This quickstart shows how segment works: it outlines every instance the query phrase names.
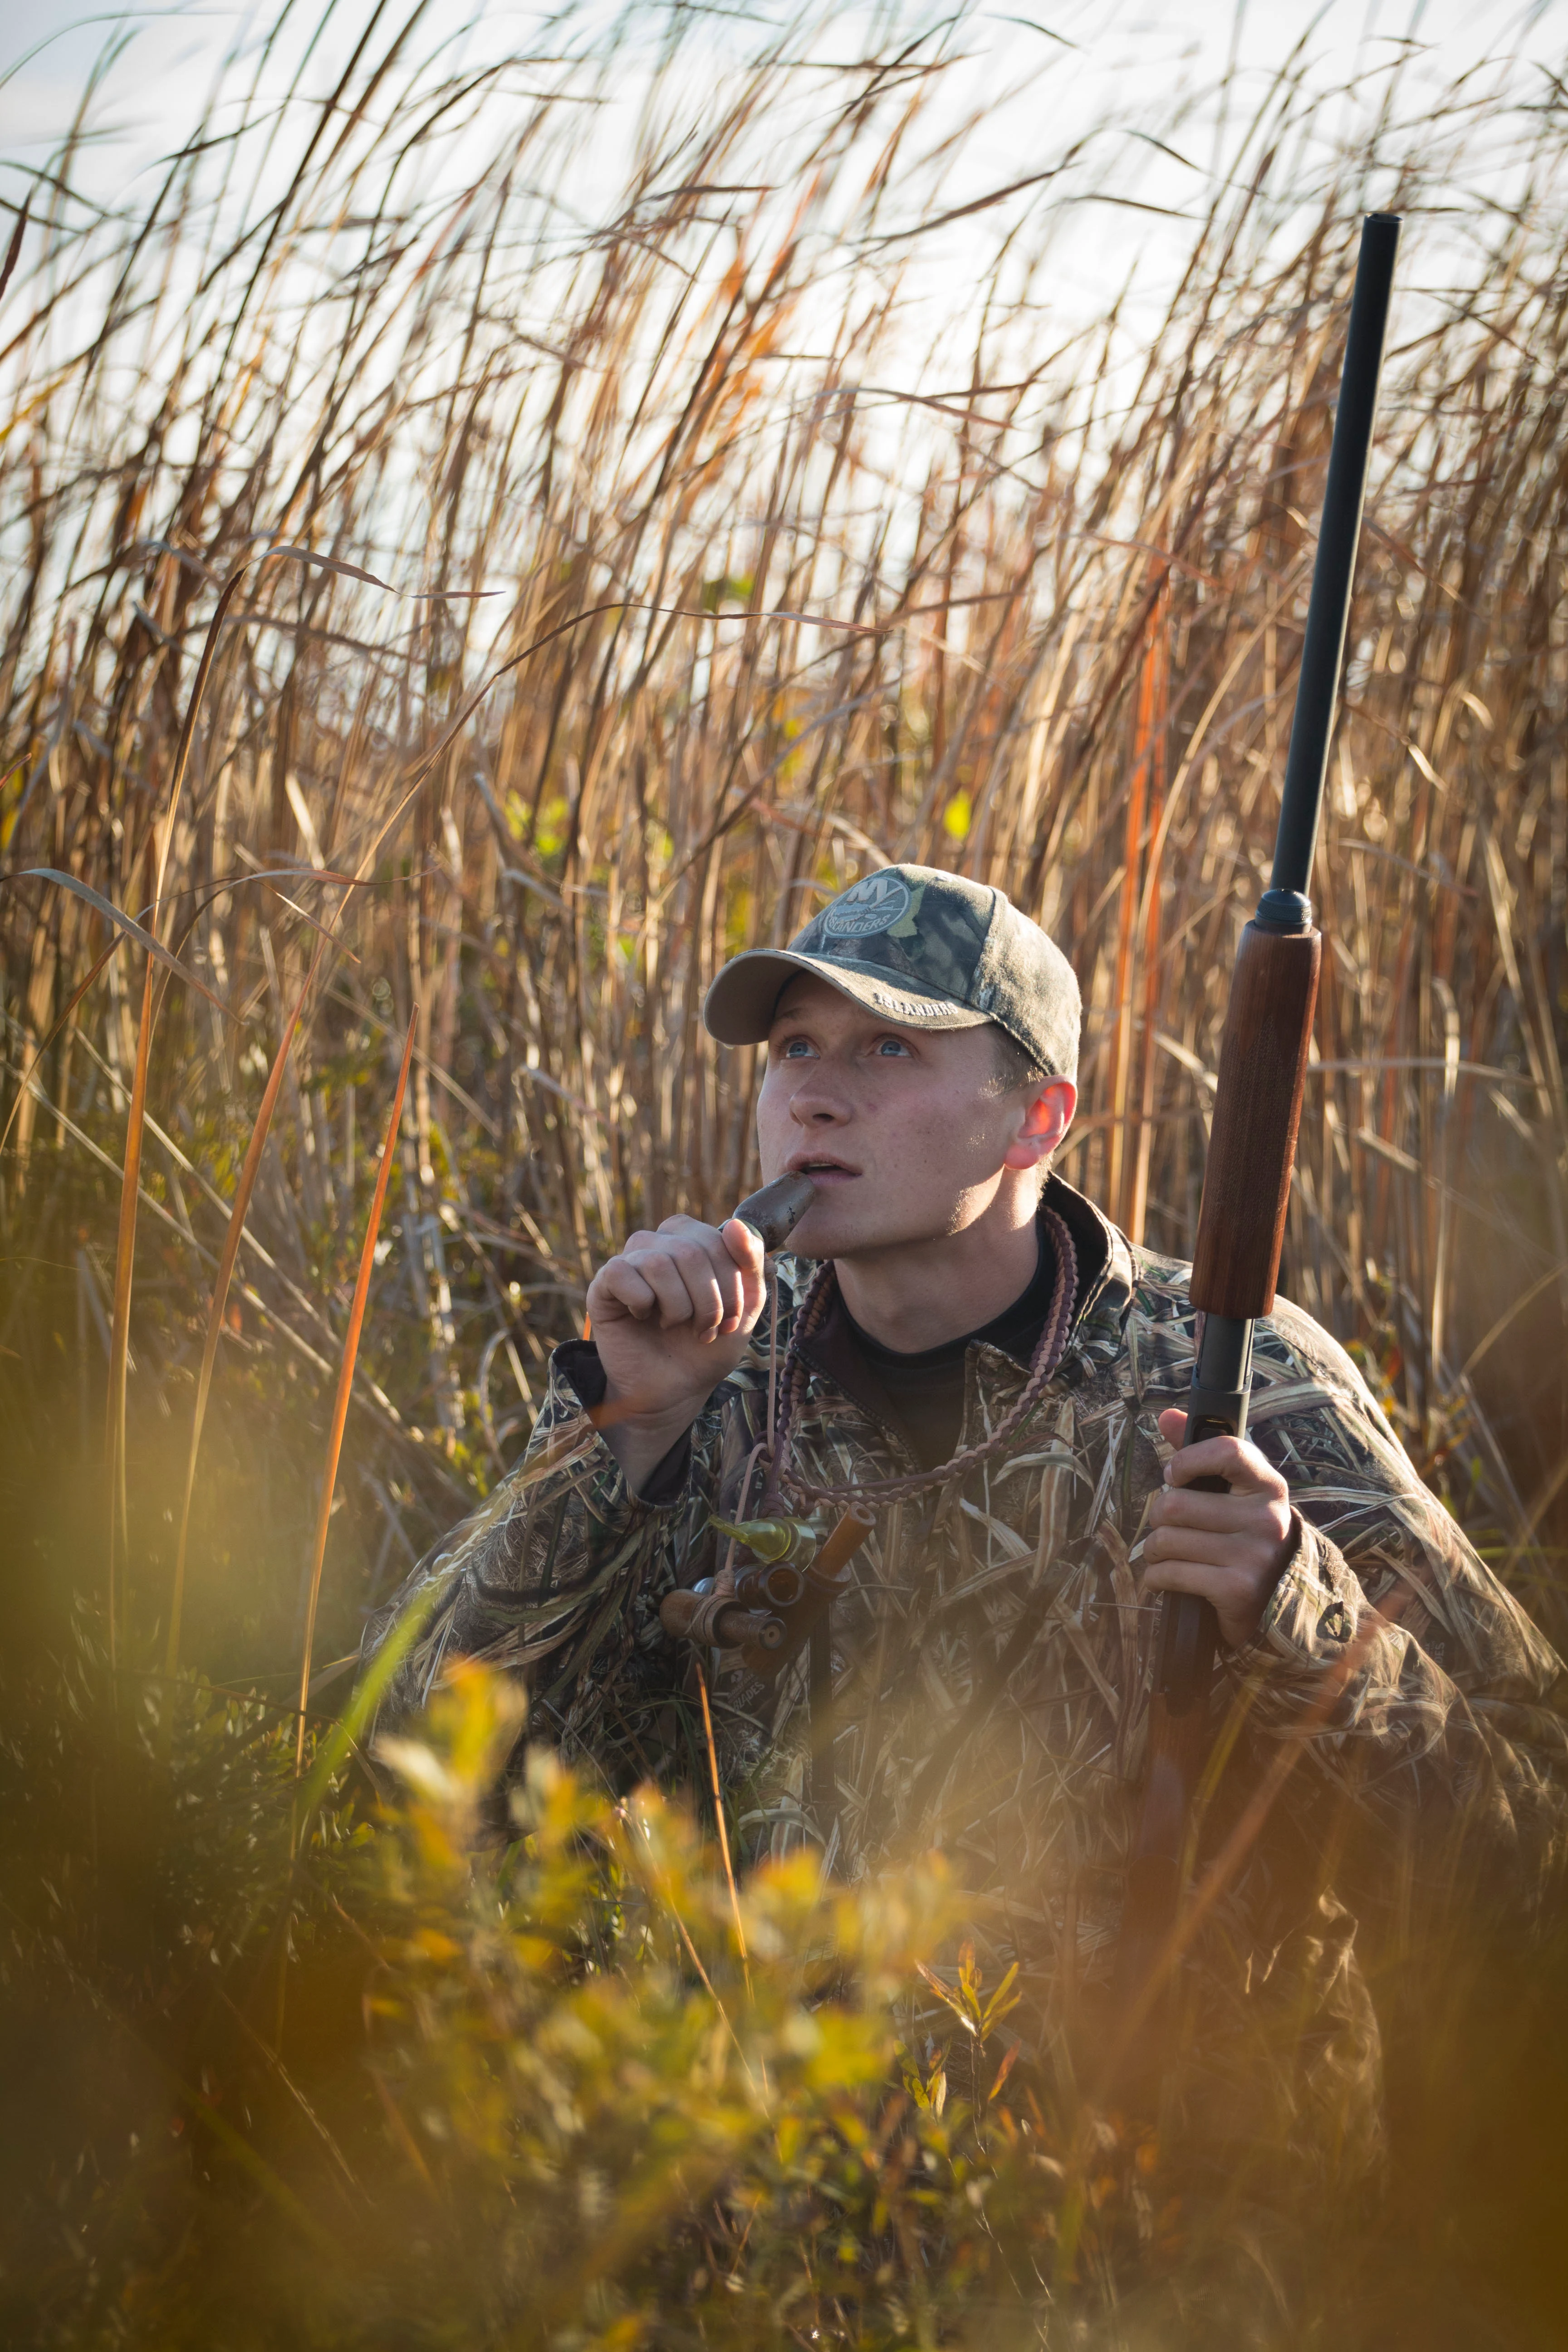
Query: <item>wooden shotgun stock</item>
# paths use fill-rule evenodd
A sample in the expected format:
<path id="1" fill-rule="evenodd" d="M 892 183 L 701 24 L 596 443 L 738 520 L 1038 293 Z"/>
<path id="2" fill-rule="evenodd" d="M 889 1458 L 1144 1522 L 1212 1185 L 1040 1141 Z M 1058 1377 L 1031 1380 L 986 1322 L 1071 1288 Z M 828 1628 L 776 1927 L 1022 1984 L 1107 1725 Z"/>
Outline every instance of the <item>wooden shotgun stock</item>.
<path id="1" fill-rule="evenodd" d="M 1347 625 L 1400 219 L 1374 213 L 1363 224 L 1270 884 L 1243 934 L 1227 1009 L 1189 1296 L 1202 1313 L 1184 1444 L 1219 1433 L 1246 1434 L 1254 1322 L 1273 1308 L 1322 950 L 1309 896 Z M 1172 1941 L 1190 1858 L 1193 1801 L 1207 1756 L 1218 1626 L 1212 1605 L 1194 1595 L 1166 1594 L 1162 1608 L 1143 1802 L 1130 1864 L 1117 1969 L 1125 2087 L 1135 2092 L 1157 2073 L 1168 2045 L 1165 1992 Z"/>

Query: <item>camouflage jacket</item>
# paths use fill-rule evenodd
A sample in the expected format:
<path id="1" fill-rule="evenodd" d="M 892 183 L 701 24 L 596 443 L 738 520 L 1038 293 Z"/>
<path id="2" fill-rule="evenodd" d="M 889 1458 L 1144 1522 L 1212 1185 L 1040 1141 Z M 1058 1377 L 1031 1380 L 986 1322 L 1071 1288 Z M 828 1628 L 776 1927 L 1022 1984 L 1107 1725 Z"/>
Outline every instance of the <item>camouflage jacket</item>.
<path id="1" fill-rule="evenodd" d="M 883 1507 L 831 1617 L 831 1690 L 811 1691 L 804 1661 L 770 1685 L 734 1668 L 714 1692 L 723 1767 L 741 1843 L 752 1858 L 809 1838 L 848 1876 L 937 1845 L 959 1883 L 987 1982 L 1016 1960 L 1024 2000 L 1008 2022 L 1038 2068 L 1065 2090 L 1080 2079 L 1100 2030 L 1140 1796 L 1157 1618 L 1140 1579 L 1140 1533 L 1166 1456 L 1156 1415 L 1185 1393 L 1194 1348 L 1186 1266 L 1132 1245 L 1055 1176 L 1045 1197 L 1072 1230 L 1082 1278 L 1070 1345 L 1043 1400 L 1005 1448 L 950 1486 Z M 1295 1508 L 1294 1548 L 1254 1640 L 1225 1656 L 1211 1704 L 1222 1770 L 1202 1820 L 1199 1866 L 1232 1842 L 1232 1865 L 1184 1960 L 1191 2053 L 1188 2108 L 1210 2140 L 1364 2165 L 1379 2131 L 1378 2033 L 1357 1937 L 1373 1969 L 1395 1969 L 1457 1906 L 1534 1907 L 1564 1842 L 1564 1725 L 1553 1709 L 1560 1660 L 1418 1478 L 1352 1361 L 1310 1318 L 1282 1301 L 1256 1334 L 1250 1433 L 1289 1479 Z M 431 1612 L 393 1688 L 393 1708 L 417 1706 L 449 1654 L 474 1654 L 524 1672 L 532 1691 L 532 1727 L 625 1788 L 646 1777 L 707 1781 L 688 1649 L 663 1633 L 659 1599 L 718 1566 L 710 1517 L 733 1509 L 746 1458 L 766 1419 L 766 1324 L 694 1426 L 689 1450 L 634 1496 L 590 1416 L 605 1382 L 590 1344 L 561 1347 L 526 1458 L 423 1564 L 403 1595 L 437 1579 Z M 823 1484 L 889 1477 L 917 1467 L 841 1322 L 831 1318 L 812 1345 L 795 1458 Z M 994 1348 L 969 1349 L 963 1443 L 983 1437 L 1019 1393 L 1026 1369 Z M 810 1266 L 777 1261 L 780 1341 Z M 1260 1825 L 1231 1838 L 1258 1789 L 1276 1790 Z M 371 1624 L 373 1648 L 399 1603 Z"/>

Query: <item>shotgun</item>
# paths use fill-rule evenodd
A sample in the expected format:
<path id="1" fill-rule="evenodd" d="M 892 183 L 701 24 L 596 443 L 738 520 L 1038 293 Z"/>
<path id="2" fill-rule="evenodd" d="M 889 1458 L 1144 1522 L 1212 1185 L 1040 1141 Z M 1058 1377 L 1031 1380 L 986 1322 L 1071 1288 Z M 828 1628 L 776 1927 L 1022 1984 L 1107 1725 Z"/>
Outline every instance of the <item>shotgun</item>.
<path id="1" fill-rule="evenodd" d="M 1400 222 L 1398 215 L 1373 213 L 1363 221 L 1270 881 L 1241 938 L 1225 1027 L 1189 1296 L 1203 1316 L 1188 1400 L 1184 1445 L 1220 1433 L 1246 1434 L 1254 1323 L 1273 1307 L 1315 1003 L 1322 939 L 1312 924 L 1310 880 L 1344 647 Z M 1187 1863 L 1193 1796 L 1206 1757 L 1218 1625 L 1212 1605 L 1197 1596 L 1166 1593 L 1162 1605 L 1144 1797 L 1130 1866 L 1116 1984 L 1135 2073 L 1156 2063 L 1164 2037 L 1162 1997 Z M 1194 1481 L 1201 1489 L 1226 1491 L 1221 1479 Z"/>

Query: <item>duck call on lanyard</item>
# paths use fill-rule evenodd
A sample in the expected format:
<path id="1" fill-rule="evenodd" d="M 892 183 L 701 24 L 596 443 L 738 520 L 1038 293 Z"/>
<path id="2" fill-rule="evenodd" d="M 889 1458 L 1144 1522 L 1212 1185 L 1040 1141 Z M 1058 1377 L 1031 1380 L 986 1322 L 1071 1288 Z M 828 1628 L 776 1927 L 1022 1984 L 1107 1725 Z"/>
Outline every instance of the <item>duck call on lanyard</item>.
<path id="1" fill-rule="evenodd" d="M 1363 222 L 1270 882 L 1242 937 L 1226 1013 L 1190 1294 L 1203 1316 L 1183 1444 L 1246 1431 L 1254 1322 L 1273 1308 L 1314 1009 L 1322 940 L 1311 922 L 1310 881 L 1343 652 L 1401 218 L 1372 213 Z M 1211 1603 L 1194 1595 L 1166 1593 L 1163 1601 L 1144 1801 L 1130 1870 L 1118 1971 L 1122 1997 L 1148 2017 L 1179 1906 L 1193 1795 L 1205 1757 L 1218 1624 Z M 1225 1492 L 1224 1481 L 1204 1478 L 1194 1486 Z"/>
<path id="2" fill-rule="evenodd" d="M 870 1511 L 853 1504 L 830 1531 L 792 1518 L 762 1518 L 735 1523 L 714 1519 L 711 1528 L 753 1552 L 755 1563 L 742 1568 L 731 1590 L 718 1590 L 712 1579 L 667 1593 L 659 1611 L 664 1630 L 679 1638 L 739 1650 L 744 1665 L 767 1679 L 774 1678 L 800 1653 L 842 1589 L 843 1571 L 873 1522 Z M 742 1202 L 731 1214 L 755 1230 L 767 1252 L 779 1250 L 816 1195 L 809 1176 L 796 1171 L 774 1180 Z"/>

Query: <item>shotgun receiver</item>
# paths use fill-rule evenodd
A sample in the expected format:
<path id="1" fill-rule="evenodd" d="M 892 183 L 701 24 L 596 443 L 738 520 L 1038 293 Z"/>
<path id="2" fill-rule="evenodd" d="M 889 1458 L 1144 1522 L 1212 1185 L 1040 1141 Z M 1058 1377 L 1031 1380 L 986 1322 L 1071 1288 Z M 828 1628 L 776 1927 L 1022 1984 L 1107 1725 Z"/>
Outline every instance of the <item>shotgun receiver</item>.
<path id="1" fill-rule="evenodd" d="M 1363 222 L 1269 887 L 1243 934 L 1229 997 L 1189 1296 L 1203 1313 L 1183 1443 L 1246 1431 L 1254 1322 L 1273 1307 L 1315 1003 L 1321 941 L 1312 923 L 1310 881 L 1350 605 L 1400 220 L 1399 215 L 1372 213 Z M 1130 1866 L 1117 1982 L 1133 2052 L 1143 2065 L 1155 2062 L 1161 2042 L 1159 2007 L 1187 1861 L 1192 1798 L 1205 1759 L 1218 1625 L 1211 1604 L 1197 1596 L 1167 1593 L 1163 1601 L 1143 1806 Z"/>

